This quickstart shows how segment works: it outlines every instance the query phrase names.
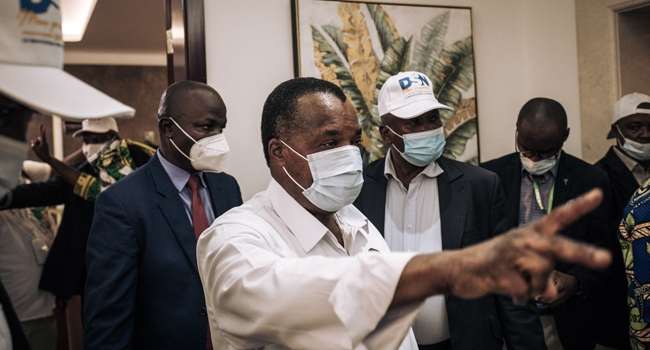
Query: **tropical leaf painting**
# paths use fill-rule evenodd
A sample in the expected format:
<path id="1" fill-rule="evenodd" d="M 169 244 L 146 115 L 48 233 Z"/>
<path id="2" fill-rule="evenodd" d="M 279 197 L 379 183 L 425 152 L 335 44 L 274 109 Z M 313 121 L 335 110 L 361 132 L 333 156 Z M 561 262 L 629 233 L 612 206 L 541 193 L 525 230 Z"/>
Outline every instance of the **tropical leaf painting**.
<path id="1" fill-rule="evenodd" d="M 452 107 L 454 111 L 441 110 L 446 141 L 446 145 L 443 156 L 478 165 L 478 137 L 473 40 L 470 8 L 452 8 L 436 6 L 383 4 L 359 2 L 345 2 L 314 0 L 293 0 L 297 15 L 296 22 L 299 61 L 296 65 L 296 75 L 318 77 L 340 86 L 351 101 L 356 110 L 363 133 L 362 153 L 365 164 L 385 156 L 388 149 L 379 135 L 380 120 L 377 107 L 377 99 L 381 88 L 389 77 L 403 71 L 414 70 L 427 74 L 431 80 L 436 98 L 442 103 Z"/>

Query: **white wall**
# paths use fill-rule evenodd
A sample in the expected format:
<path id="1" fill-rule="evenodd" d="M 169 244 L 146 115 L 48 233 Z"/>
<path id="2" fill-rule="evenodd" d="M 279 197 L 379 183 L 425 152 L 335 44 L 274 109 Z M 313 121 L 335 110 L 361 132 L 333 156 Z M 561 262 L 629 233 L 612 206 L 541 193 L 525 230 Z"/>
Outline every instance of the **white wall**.
<path id="1" fill-rule="evenodd" d="M 530 98 L 543 96 L 558 100 L 567 110 L 571 135 L 564 148 L 570 153 L 581 157 L 575 8 L 573 1 L 559 0 L 445 0 L 444 5 L 473 6 L 477 94 L 481 160 L 486 161 L 514 151 L 515 122 L 519 109 Z M 263 103 L 274 87 L 293 76 L 293 66 L 290 0 L 206 0 L 205 4 L 208 83 L 220 92 L 228 108 L 228 124 L 225 133 L 232 151 L 225 171 L 236 177 L 242 188 L 244 200 L 267 187 L 270 175 L 264 160 L 260 136 L 260 120 Z M 392 2 L 432 4 L 432 1 L 412 0 Z"/>

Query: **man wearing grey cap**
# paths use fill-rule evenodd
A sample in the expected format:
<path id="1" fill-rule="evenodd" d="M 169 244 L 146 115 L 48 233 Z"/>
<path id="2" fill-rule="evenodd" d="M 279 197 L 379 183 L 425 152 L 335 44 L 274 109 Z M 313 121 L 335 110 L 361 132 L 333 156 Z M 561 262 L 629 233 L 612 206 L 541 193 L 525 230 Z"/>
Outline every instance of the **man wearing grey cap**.
<path id="1" fill-rule="evenodd" d="M 26 125 L 34 111 L 46 115 L 57 115 L 63 118 L 80 120 L 107 116 L 124 117 L 132 117 L 135 111 L 64 72 L 62 68 L 63 64 L 63 46 L 61 28 L 61 16 L 58 4 L 52 1 L 0 1 L 0 148 L 0 203 L 7 199 L 11 189 L 17 185 L 22 163 L 30 146 L 24 142 Z M 0 348 L 29 349 L 10 302 L 0 282 Z"/>
<path id="2" fill-rule="evenodd" d="M 387 79 L 379 94 L 378 106 L 383 125 L 379 127 L 383 139 L 390 148 L 385 158 L 376 161 L 364 167 L 364 186 L 355 204 L 383 235 L 392 251 L 409 251 L 429 253 L 469 246 L 504 232 L 507 226 L 505 197 L 498 176 L 483 169 L 440 156 L 445 145 L 444 130 L 438 109 L 454 110 L 438 102 L 434 95 L 431 82 L 427 76 L 418 72 L 403 72 Z M 438 295 L 428 299 L 412 326 L 420 349 L 502 349 L 504 338 L 509 349 L 543 349 L 544 345 L 542 327 L 533 308 L 522 308 L 515 313 L 511 298 L 491 295 L 473 300 L 467 300 L 452 296 Z"/>

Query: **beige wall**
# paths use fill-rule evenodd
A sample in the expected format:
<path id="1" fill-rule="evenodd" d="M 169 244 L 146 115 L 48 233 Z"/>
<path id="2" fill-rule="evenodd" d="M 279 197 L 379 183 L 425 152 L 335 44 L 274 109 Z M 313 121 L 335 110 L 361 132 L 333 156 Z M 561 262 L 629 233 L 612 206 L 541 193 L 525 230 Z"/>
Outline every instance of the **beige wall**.
<path id="1" fill-rule="evenodd" d="M 619 0 L 575 0 L 578 44 L 578 56 L 580 96 L 580 105 L 582 132 L 582 154 L 585 161 L 593 163 L 603 157 L 610 146 L 613 142 L 605 139 L 612 122 L 613 105 L 619 99 L 618 75 L 615 33 L 615 14 L 607 7 L 623 2 Z"/>
<path id="2" fill-rule="evenodd" d="M 514 151 L 515 122 L 519 109 L 530 98 L 541 96 L 557 99 L 567 110 L 572 133 L 564 149 L 577 156 L 582 156 L 576 40 L 576 17 L 573 0 L 444 0 L 445 5 L 472 6 L 474 18 L 477 96 L 478 104 L 481 160 L 486 161 Z M 225 132 L 232 152 L 225 170 L 234 175 L 241 185 L 244 199 L 249 199 L 253 194 L 266 188 L 270 175 L 264 161 L 260 136 L 260 118 L 264 100 L 274 87 L 293 76 L 290 0 L 211 0 L 205 2 L 208 82 L 222 94 L 228 108 L 228 126 Z M 433 1 L 408 0 L 401 2 L 429 4 Z"/>

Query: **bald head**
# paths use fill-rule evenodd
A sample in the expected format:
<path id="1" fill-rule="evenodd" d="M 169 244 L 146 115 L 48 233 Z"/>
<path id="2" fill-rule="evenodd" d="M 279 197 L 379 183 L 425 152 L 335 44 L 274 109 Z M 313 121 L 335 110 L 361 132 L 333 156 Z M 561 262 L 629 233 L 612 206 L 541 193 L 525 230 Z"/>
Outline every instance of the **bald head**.
<path id="1" fill-rule="evenodd" d="M 567 116 L 565 111 L 561 104 L 554 100 L 546 98 L 534 98 L 527 102 L 522 108 L 519 114 L 517 122 L 517 127 L 520 127 L 523 122 L 526 122 L 536 129 L 545 129 L 551 127 L 555 127 L 558 131 L 563 132 L 567 129 Z"/>
<path id="2" fill-rule="evenodd" d="M 201 93 L 212 95 L 216 106 L 223 109 L 223 113 L 225 116 L 225 104 L 217 91 L 210 86 L 199 82 L 187 80 L 175 83 L 169 86 L 162 95 L 158 111 L 158 118 L 167 117 L 178 118 L 182 115 L 181 111 L 185 109 L 188 100 L 187 98 L 190 93 L 203 92 Z"/>
<path id="3" fill-rule="evenodd" d="M 197 171 L 193 167 L 188 157 L 194 144 L 205 138 L 220 134 L 226 126 L 227 121 L 225 104 L 219 94 L 211 87 L 205 84 L 193 81 L 182 81 L 169 86 L 163 94 L 158 112 L 158 124 L 161 142 L 160 149 L 162 156 L 168 161 L 191 174 Z"/>

